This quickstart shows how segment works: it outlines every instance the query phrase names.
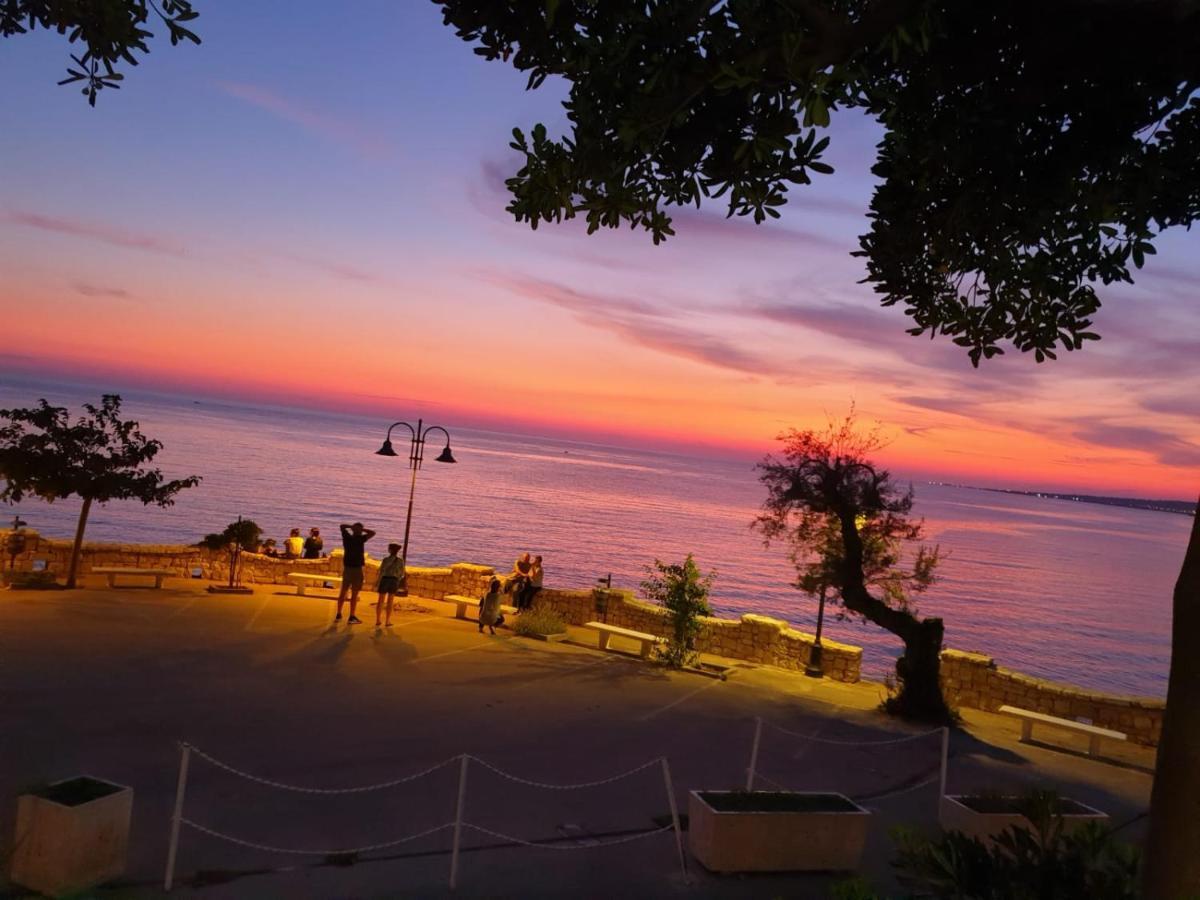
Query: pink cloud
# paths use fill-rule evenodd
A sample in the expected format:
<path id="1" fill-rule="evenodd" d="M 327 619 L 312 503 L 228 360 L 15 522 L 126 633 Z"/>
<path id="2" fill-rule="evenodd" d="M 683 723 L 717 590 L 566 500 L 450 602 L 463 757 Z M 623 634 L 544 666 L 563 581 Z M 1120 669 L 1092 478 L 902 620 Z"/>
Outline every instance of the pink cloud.
<path id="1" fill-rule="evenodd" d="M 351 148 L 365 157 L 375 160 L 382 159 L 393 155 L 394 149 L 389 142 L 351 122 L 307 108 L 292 100 L 279 95 L 268 89 L 246 83 L 219 81 L 215 85 L 224 93 L 294 124 L 312 133 Z"/>
<path id="2" fill-rule="evenodd" d="M 110 245 L 180 257 L 187 255 L 182 247 L 151 235 L 130 232 L 110 225 L 56 217 L 25 211 L 14 210 L 0 214 L 0 221 L 8 221 L 22 226 L 65 235 L 93 240 Z"/>

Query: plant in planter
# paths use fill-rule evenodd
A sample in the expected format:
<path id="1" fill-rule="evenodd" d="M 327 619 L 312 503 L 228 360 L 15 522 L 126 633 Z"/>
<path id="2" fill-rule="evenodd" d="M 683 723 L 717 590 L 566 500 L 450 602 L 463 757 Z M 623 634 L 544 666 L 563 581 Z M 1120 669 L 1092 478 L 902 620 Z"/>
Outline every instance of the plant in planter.
<path id="1" fill-rule="evenodd" d="M 207 534 L 197 545 L 206 549 L 217 551 L 229 550 L 229 580 L 227 586 L 210 586 L 209 590 L 213 592 L 234 593 L 251 593 L 249 588 L 240 587 L 240 557 L 242 552 L 255 552 L 259 546 L 262 530 L 254 521 L 241 519 L 240 515 L 236 522 L 231 523 L 221 532 Z"/>
<path id="2" fill-rule="evenodd" d="M 1118 842 L 1108 828 L 1094 821 L 1072 827 L 1061 811 L 1066 803 L 1049 792 L 1022 798 L 1026 816 L 1020 825 L 1009 826 L 989 842 L 958 831 L 949 831 L 934 840 L 909 829 L 897 830 L 898 856 L 893 862 L 903 883 L 915 889 L 919 896 L 992 900 L 1015 897 L 1043 900 L 1135 900 L 1140 897 L 1138 849 Z"/>
<path id="3" fill-rule="evenodd" d="M 568 637 L 566 625 L 563 619 L 547 607 L 541 606 L 536 606 L 524 612 L 513 621 L 512 628 L 513 632 L 518 635 L 546 641 L 560 641 Z"/>
<path id="4" fill-rule="evenodd" d="M 18 799 L 17 818 L 10 874 L 13 882 L 53 897 L 75 894 L 121 875 L 125 868 L 133 795 L 131 788 L 83 775 L 24 793 Z"/>
<path id="5" fill-rule="evenodd" d="M 692 791 L 689 796 L 688 844 L 693 855 L 711 872 L 791 871 L 843 871 L 857 868 L 865 843 L 870 813 L 843 795 L 837 793 L 754 791 Z"/>
<path id="6" fill-rule="evenodd" d="M 1073 799 L 1060 797 L 1053 792 L 1035 791 L 1023 796 L 983 792 L 972 794 L 944 795 L 939 802 L 939 823 L 945 831 L 960 832 L 989 846 L 1010 828 L 1026 828 L 1031 824 L 1036 828 L 1043 826 L 1048 829 L 1051 825 L 1065 832 L 1071 832 L 1088 823 L 1106 824 L 1108 815 Z"/>
<path id="7" fill-rule="evenodd" d="M 695 662 L 699 657 L 694 648 L 694 642 L 700 631 L 699 617 L 712 615 L 707 600 L 715 572 L 702 574 L 696 565 L 692 553 L 681 564 L 666 564 L 656 559 L 653 566 L 646 567 L 647 577 L 641 584 L 644 597 L 660 604 L 668 610 L 671 629 L 667 645 L 658 651 L 666 664 L 674 668 L 682 668 Z"/>

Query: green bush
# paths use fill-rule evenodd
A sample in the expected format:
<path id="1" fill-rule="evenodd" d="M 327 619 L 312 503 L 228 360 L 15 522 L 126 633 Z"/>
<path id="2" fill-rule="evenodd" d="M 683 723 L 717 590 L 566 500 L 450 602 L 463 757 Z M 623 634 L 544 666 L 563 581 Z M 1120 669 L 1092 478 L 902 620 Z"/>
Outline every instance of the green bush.
<path id="1" fill-rule="evenodd" d="M 1034 792 L 1024 798 L 1019 808 L 1031 827 L 1008 827 L 989 845 L 955 830 L 932 838 L 906 827 L 892 832 L 898 851 L 892 862 L 905 889 L 902 896 L 950 900 L 1137 900 L 1141 897 L 1139 873 L 1140 861 L 1137 849 L 1116 840 L 1111 829 L 1093 822 L 1066 833 L 1063 828 L 1059 798 L 1052 792 Z M 856 878 L 835 885 L 831 896 L 837 900 L 885 900 L 864 879 Z"/>
<path id="2" fill-rule="evenodd" d="M 512 629 L 517 635 L 548 635 L 564 633 L 567 629 L 564 620 L 547 607 L 536 606 L 522 613 L 513 620 Z"/>
<path id="3" fill-rule="evenodd" d="M 241 519 L 228 525 L 223 532 L 207 534 L 197 545 L 211 550 L 221 550 L 228 549 L 235 544 L 239 544 L 242 550 L 254 552 L 259 544 L 262 530 L 253 520 Z"/>
<path id="4" fill-rule="evenodd" d="M 692 646 L 700 631 L 699 617 L 712 615 L 707 599 L 715 571 L 702 575 L 695 563 L 692 554 L 688 555 L 682 564 L 666 564 L 656 559 L 654 565 L 646 567 L 647 577 L 641 585 L 644 596 L 668 609 L 672 629 L 666 647 L 659 650 L 660 656 L 666 664 L 674 668 L 680 668 L 694 662 L 698 655 Z"/>

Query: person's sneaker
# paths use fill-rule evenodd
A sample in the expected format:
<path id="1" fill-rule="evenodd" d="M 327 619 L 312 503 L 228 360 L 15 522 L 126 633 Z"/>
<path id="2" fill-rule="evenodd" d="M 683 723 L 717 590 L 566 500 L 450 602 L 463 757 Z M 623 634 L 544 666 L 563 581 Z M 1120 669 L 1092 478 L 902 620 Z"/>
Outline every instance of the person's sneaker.
<path id="1" fill-rule="evenodd" d="M 348 620 L 347 619 L 348 624 L 361 624 L 361 620 L 355 616 L 351 615 Z"/>
<path id="2" fill-rule="evenodd" d="M 334 619 L 335 623 L 336 621 L 340 621 L 342 618 L 342 614 L 339 613 L 335 615 Z"/>

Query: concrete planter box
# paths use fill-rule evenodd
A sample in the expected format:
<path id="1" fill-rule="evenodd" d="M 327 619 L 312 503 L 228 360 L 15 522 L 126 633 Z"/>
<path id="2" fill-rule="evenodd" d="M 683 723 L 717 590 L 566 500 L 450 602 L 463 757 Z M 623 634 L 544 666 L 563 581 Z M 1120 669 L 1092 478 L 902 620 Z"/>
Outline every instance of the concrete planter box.
<path id="1" fill-rule="evenodd" d="M 133 789 L 84 775 L 19 796 L 10 878 L 13 882 L 53 897 L 75 894 L 119 876 L 124 873 L 133 797 Z"/>
<path id="2" fill-rule="evenodd" d="M 958 831 L 991 845 L 996 836 L 1009 827 L 1031 828 L 1031 822 L 1015 808 L 1025 798 L 1014 796 L 990 797 L 991 796 L 942 795 L 939 806 L 939 823 L 944 830 Z M 1108 822 L 1108 815 L 1076 800 L 1060 798 L 1064 834 L 1090 822 Z"/>
<path id="3" fill-rule="evenodd" d="M 858 867 L 865 843 L 870 813 L 841 794 L 812 792 L 692 791 L 689 796 L 688 840 L 691 854 L 711 872 L 801 871 L 850 871 Z"/>

